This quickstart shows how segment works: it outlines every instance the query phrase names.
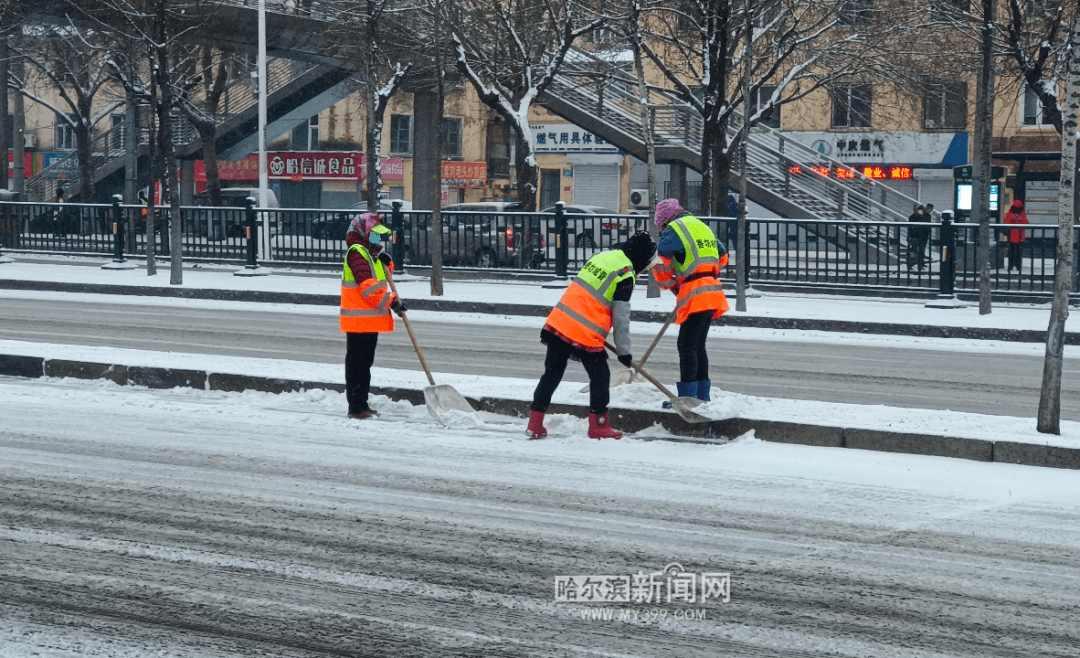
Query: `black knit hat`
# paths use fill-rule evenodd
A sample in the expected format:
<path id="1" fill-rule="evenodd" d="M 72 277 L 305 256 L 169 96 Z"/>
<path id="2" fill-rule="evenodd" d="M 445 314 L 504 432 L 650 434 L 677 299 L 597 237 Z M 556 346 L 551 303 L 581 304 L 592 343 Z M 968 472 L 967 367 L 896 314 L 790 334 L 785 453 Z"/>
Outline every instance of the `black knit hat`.
<path id="1" fill-rule="evenodd" d="M 631 261 L 636 273 L 640 273 L 646 269 L 653 259 L 657 248 L 655 243 L 647 231 L 638 231 L 625 242 L 620 247 Z"/>

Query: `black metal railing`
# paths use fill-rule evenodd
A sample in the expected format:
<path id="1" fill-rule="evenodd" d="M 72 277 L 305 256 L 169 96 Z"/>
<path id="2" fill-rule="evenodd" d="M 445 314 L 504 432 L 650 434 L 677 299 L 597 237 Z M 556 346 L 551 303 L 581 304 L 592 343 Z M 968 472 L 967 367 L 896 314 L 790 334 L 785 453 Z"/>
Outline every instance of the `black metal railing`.
<path id="1" fill-rule="evenodd" d="M 980 275 L 976 256 L 979 227 L 975 224 L 917 225 L 904 222 L 835 221 L 804 219 L 749 219 L 746 249 L 737 248 L 735 219 L 704 217 L 732 258 L 722 277 L 733 281 L 740 251 L 746 254 L 750 282 L 889 288 L 940 291 L 949 283 L 958 291 L 978 289 Z M 648 216 L 580 213 L 511 213 L 443 211 L 441 256 L 445 267 L 542 271 L 571 276 L 594 254 L 617 245 L 638 230 L 647 230 Z M 77 253 L 112 257 L 117 239 L 122 239 L 124 255 L 145 254 L 147 210 L 144 206 L 0 202 L 0 246 L 8 251 Z M 286 264 L 339 263 L 344 256 L 346 231 L 357 210 L 264 209 L 253 210 L 258 261 Z M 1032 224 L 1026 228 L 992 224 L 990 280 L 994 291 L 1050 293 L 1053 288 L 1057 226 Z M 248 220 L 246 208 L 182 207 L 179 214 L 184 258 L 240 262 L 249 261 Z M 397 211 L 385 221 L 395 229 L 393 252 L 405 266 L 429 266 L 432 259 L 433 232 L 431 211 Z M 155 254 L 169 255 L 172 212 L 166 207 L 155 209 Z M 951 236 L 951 268 L 944 268 L 948 281 L 942 280 L 942 256 L 949 232 Z M 1009 236 L 1013 230 L 1023 231 L 1024 241 L 1010 250 Z M 919 229 L 929 233 L 918 257 Z M 126 230 L 113 233 L 117 216 Z"/>

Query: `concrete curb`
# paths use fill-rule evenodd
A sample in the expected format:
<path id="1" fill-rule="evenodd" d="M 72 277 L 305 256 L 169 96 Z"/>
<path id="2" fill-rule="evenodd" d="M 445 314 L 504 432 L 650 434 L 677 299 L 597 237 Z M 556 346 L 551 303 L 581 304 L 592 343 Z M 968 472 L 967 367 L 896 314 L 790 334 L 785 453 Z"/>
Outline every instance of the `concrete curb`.
<path id="1" fill-rule="evenodd" d="M 713 325 L 721 326 L 909 336 L 933 338 L 960 338 L 1035 343 L 1045 343 L 1047 332 L 1040 330 L 1015 330 L 996 328 L 957 327 L 895 323 L 874 323 L 811 319 L 759 317 L 739 317 L 725 315 Z M 231 290 L 175 288 L 0 279 L 0 289 L 71 292 L 251 302 L 338 306 L 340 302 L 339 295 Z M 423 299 L 408 300 L 409 309 L 415 310 L 541 317 L 546 317 L 550 310 L 550 306 Z M 667 313 L 651 311 L 632 311 L 631 320 L 639 322 L 664 323 Z M 1080 345 L 1080 333 L 1065 333 L 1065 345 Z"/>
<path id="2" fill-rule="evenodd" d="M 1080 449 L 1013 442 L 903 433 L 832 426 L 807 425 L 789 422 L 735 418 L 696 424 L 687 423 L 675 413 L 612 408 L 613 424 L 624 431 L 637 432 L 658 424 L 679 437 L 675 439 L 646 439 L 718 444 L 752 430 L 760 440 L 823 447 L 846 448 L 956 458 L 972 460 L 1080 470 Z M 30 378 L 51 377 L 69 377 L 85 379 L 107 379 L 121 385 L 137 385 L 162 389 L 180 387 L 231 392 L 250 390 L 274 393 L 297 392 L 312 389 L 323 389 L 344 392 L 343 384 L 166 368 L 97 363 L 0 354 L 0 375 Z M 524 418 L 528 416 L 529 401 L 482 397 L 469 399 L 479 410 Z M 418 405 L 424 405 L 423 390 L 372 386 L 372 393 Z M 588 411 L 585 406 L 553 405 L 548 411 L 586 418 Z"/>

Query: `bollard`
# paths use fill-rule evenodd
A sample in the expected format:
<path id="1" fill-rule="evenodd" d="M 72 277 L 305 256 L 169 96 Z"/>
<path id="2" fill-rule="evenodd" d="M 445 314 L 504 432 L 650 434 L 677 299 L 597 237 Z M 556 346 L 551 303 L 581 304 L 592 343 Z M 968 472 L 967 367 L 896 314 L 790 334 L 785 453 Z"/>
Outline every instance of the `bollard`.
<path id="1" fill-rule="evenodd" d="M 258 267 L 257 260 L 257 237 L 255 201 L 254 197 L 248 197 L 246 201 L 246 228 L 247 250 L 247 259 L 245 267 L 249 269 L 254 269 Z"/>
<path id="2" fill-rule="evenodd" d="M 562 200 L 555 203 L 555 227 L 556 235 L 555 268 L 555 276 L 561 278 L 567 278 L 568 274 L 568 231 L 566 218 L 564 209 L 566 204 Z"/>
<path id="3" fill-rule="evenodd" d="M 123 197 L 118 194 L 112 197 L 113 203 L 112 207 L 113 213 L 113 219 L 112 230 L 114 237 L 114 262 L 120 263 L 124 262 L 123 246 L 124 244 L 124 223 L 122 217 L 121 204 Z"/>
<path id="4" fill-rule="evenodd" d="M 392 232 L 392 241 L 391 254 L 396 272 L 404 273 L 405 269 L 404 219 L 401 200 L 394 200 L 392 203 L 391 224 Z"/>
<path id="5" fill-rule="evenodd" d="M 955 230 L 952 223 L 952 214 L 946 211 L 942 213 L 942 218 L 940 231 L 941 241 L 941 259 L 939 273 L 939 294 L 952 296 L 955 291 Z"/>

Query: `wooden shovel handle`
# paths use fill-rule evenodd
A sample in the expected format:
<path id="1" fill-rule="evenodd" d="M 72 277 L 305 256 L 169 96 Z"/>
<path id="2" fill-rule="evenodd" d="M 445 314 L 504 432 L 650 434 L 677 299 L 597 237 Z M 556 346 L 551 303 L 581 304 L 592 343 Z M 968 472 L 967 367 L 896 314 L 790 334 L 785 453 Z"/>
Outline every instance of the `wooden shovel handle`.
<path id="1" fill-rule="evenodd" d="M 677 396 L 673 393 L 646 370 L 637 363 L 632 361 L 631 366 L 651 383 L 663 392 L 670 399 L 675 400 Z M 605 347 L 615 354 L 616 352 L 615 347 L 605 340 Z"/>
<path id="2" fill-rule="evenodd" d="M 660 331 L 654 339 L 649 347 L 639 362 L 639 366 L 643 366 L 657 345 L 659 341 L 676 317 L 677 311 L 673 310 L 669 315 Z"/>
<path id="3" fill-rule="evenodd" d="M 402 312 L 400 317 L 404 324 L 415 351 L 431 386 L 436 386 L 429 368 L 409 322 L 406 313 Z M 387 270 L 387 280 L 394 295 L 400 300 L 400 296 L 398 293 L 392 277 L 392 273 Z"/>

